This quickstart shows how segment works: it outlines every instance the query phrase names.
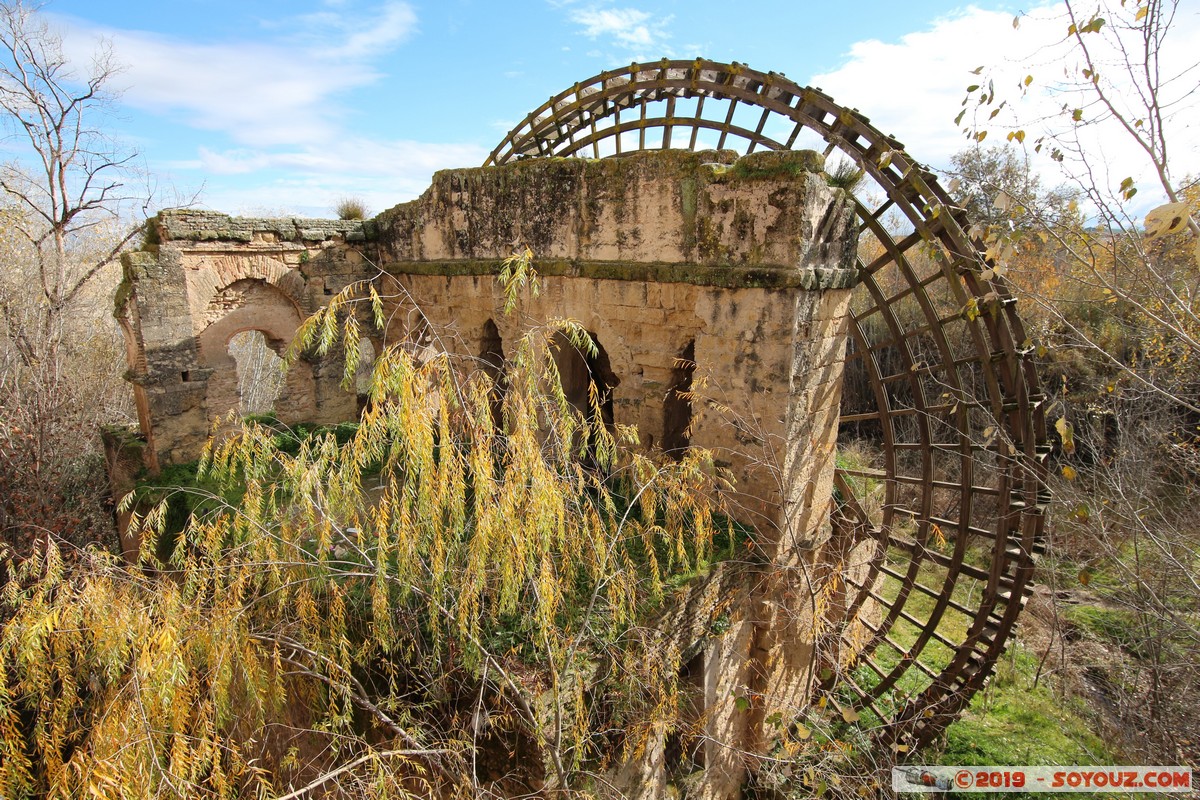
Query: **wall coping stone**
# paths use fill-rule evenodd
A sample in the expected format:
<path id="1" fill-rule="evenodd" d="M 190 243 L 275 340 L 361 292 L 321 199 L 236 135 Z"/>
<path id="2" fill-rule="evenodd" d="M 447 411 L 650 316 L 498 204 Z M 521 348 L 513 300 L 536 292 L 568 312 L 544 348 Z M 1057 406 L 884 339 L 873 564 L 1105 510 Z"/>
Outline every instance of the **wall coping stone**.
<path id="1" fill-rule="evenodd" d="M 662 283 L 679 283 L 730 289 L 753 288 L 778 289 L 798 289 L 813 291 L 851 289 L 859 282 L 858 270 L 840 267 L 822 266 L 755 265 L 751 267 L 611 261 L 556 260 L 534 261 L 534 268 L 541 277 L 567 277 Z M 462 260 L 414 261 L 395 262 L 384 265 L 383 270 L 393 275 L 439 275 L 447 277 L 497 275 L 502 265 L 494 259 L 467 259 Z"/>
<path id="2" fill-rule="evenodd" d="M 346 241 L 364 241 L 370 238 L 373 227 L 367 220 L 344 220 L 293 218 L 234 217 L 220 212 L 185 209 L 174 209 L 161 212 L 150 222 L 161 241 L 218 241 L 253 242 L 256 234 L 273 234 L 284 242 L 317 242 L 340 238 Z"/>

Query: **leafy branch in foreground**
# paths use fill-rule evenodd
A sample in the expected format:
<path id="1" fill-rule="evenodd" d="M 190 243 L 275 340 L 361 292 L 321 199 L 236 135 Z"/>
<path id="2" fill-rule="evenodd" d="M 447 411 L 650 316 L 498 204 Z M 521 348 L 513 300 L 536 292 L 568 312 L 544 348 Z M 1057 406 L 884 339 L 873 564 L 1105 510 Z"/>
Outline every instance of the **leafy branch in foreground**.
<path id="1" fill-rule="evenodd" d="M 498 278 L 505 291 L 506 301 L 504 309 L 506 314 L 511 312 L 515 308 L 519 298 L 519 293 L 527 284 L 535 298 L 540 292 L 540 284 L 537 272 L 533 265 L 533 252 L 527 245 L 522 251 L 516 252 L 503 261 L 500 273 Z"/>
<path id="2" fill-rule="evenodd" d="M 477 793 L 486 782 L 476 760 L 529 742 L 543 754 L 512 780 L 569 789 L 612 752 L 611 732 L 620 730 L 630 751 L 676 714 L 677 656 L 647 621 L 675 580 L 685 580 L 712 560 L 724 483 L 705 451 L 690 451 L 679 461 L 658 461 L 635 450 L 633 430 L 606 427 L 598 410 L 579 411 L 564 396 L 553 358 L 559 331 L 585 349 L 591 341 L 576 323 L 561 321 L 525 334 L 506 365 L 503 394 L 486 371 L 443 354 L 421 362 L 401 346 L 388 348 L 375 364 L 369 406 L 352 438 L 316 435 L 285 449 L 271 426 L 248 421 L 240 434 L 213 444 L 200 462 L 200 478 L 219 489 L 180 531 L 168 530 L 167 498 L 132 508 L 148 542 L 174 536 L 173 551 L 153 576 L 100 558 L 67 572 L 53 549 L 16 569 L 5 591 L 0 649 L 0 794 L 14 798 L 53 796 L 193 797 L 302 796 L 336 777 L 340 790 L 361 797 L 393 796 L 423 784 L 429 791 Z M 310 321 L 301 339 L 311 346 L 334 346 L 329 331 L 353 338 L 346 297 L 339 309 Z"/>

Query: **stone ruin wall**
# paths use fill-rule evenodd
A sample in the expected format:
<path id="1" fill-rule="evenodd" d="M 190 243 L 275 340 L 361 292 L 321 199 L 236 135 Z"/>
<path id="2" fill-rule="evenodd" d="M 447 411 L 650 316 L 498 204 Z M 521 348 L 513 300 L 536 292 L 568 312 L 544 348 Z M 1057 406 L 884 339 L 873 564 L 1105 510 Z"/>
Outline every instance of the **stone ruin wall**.
<path id="1" fill-rule="evenodd" d="M 129 381 L 133 384 L 141 431 L 147 442 L 145 461 L 151 470 L 196 459 L 215 424 L 239 407 L 236 366 L 228 350 L 229 339 L 241 331 L 259 330 L 275 353 L 283 354 L 303 320 L 326 303 L 329 296 L 365 275 L 363 252 L 355 245 L 365 242 L 362 222 L 233 218 L 215 212 L 165 212 L 150 222 L 147 247 L 123 257 L 124 279 L 117 296 L 117 316 L 125 334 Z M 335 423 L 355 418 L 356 398 L 341 389 L 342 367 L 334 358 L 304 358 L 289 375 L 274 410 L 283 422 Z"/>
<path id="2" fill-rule="evenodd" d="M 423 198 L 389 210 L 374 220 L 377 257 L 388 273 L 416 301 L 432 327 L 463 356 L 477 357 L 498 344 L 508 352 L 529 325 L 556 317 L 578 320 L 593 336 L 612 365 L 614 421 L 637 426 L 645 445 L 674 445 L 683 422 L 666 401 L 680 380 L 679 359 L 693 360 L 695 390 L 713 403 L 693 403 L 690 444 L 711 449 L 734 470 L 746 519 L 758 525 L 778 523 L 781 475 L 805 468 L 789 456 L 786 441 L 812 439 L 817 418 L 835 427 L 854 251 L 847 243 L 853 215 L 843 196 L 825 186 L 818 154 L 807 152 L 765 152 L 727 165 L 733 153 L 642 153 L 603 161 L 569 159 L 531 161 L 495 168 L 440 172 Z M 524 293 L 516 313 L 505 315 L 503 291 L 494 277 L 500 261 L 526 245 L 534 252 L 541 285 L 540 296 Z M 394 341 L 412 317 L 396 313 Z M 818 434 L 828 440 L 832 426 Z"/>
<path id="3" fill-rule="evenodd" d="M 669 151 L 595 161 L 545 158 L 498 167 L 440 172 L 425 195 L 366 222 L 239 219 L 209 212 L 167 211 L 152 222 L 149 245 L 125 259 L 126 279 L 118 301 L 150 469 L 195 458 L 214 425 L 237 406 L 236 370 L 227 348 L 233 334 L 258 329 L 278 352 L 285 349 L 302 320 L 350 282 L 373 279 L 389 302 L 389 327 L 375 338 L 376 348 L 436 330 L 432 344 L 485 363 L 510 350 L 528 327 L 557 317 L 578 320 L 603 350 L 603 364 L 584 364 L 583 374 L 604 372 L 614 422 L 638 426 L 645 446 L 702 446 L 734 471 L 742 517 L 767 533 L 766 571 L 750 577 L 718 570 L 669 618 L 680 651 L 700 660 L 694 680 L 705 701 L 704 797 L 735 797 L 746 767 L 737 750 L 760 751 L 771 736 L 764 721 L 775 711 L 804 706 L 812 683 L 818 622 L 812 618 L 813 577 L 847 552 L 846 543 L 828 545 L 837 423 L 856 241 L 853 208 L 845 193 L 826 186 L 819 154 L 803 152 L 734 153 Z M 341 355 L 304 359 L 290 375 L 275 410 L 282 422 L 339 422 L 357 417 L 357 398 L 341 388 Z M 507 315 L 496 277 L 501 260 L 527 245 L 534 253 L 542 292 L 523 295 L 516 311 Z M 662 796 L 668 777 L 664 741 L 614 775 L 616 781 L 648 797 Z M 718 612 L 732 619 L 728 632 L 718 638 L 704 633 Z M 675 393 L 690 381 L 698 399 L 682 404 Z M 734 697 L 747 694 L 757 698 L 748 712 L 736 709 Z M 572 374 L 569 353 L 562 353 L 564 375 Z"/>

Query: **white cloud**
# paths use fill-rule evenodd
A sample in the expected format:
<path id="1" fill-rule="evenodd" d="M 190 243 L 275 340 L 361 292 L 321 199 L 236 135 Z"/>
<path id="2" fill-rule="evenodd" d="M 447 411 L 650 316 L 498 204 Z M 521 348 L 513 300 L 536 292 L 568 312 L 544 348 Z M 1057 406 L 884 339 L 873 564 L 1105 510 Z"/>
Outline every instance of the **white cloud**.
<path id="1" fill-rule="evenodd" d="M 267 168 L 297 170 L 316 175 L 375 175 L 379 177 L 402 177 L 418 171 L 430 174 L 438 169 L 482 163 L 488 153 L 478 145 L 434 144 L 403 140 L 383 142 L 369 139 L 352 137 L 341 140 L 333 147 L 301 148 L 283 151 L 234 150 L 216 151 L 206 148 L 200 148 L 200 162 L 204 170 L 216 174 L 241 174 Z"/>
<path id="2" fill-rule="evenodd" d="M 265 33 L 256 40 L 206 43 L 137 30 L 112 29 L 73 18 L 58 18 L 67 54 L 77 63 L 87 63 L 99 39 L 107 40 L 124 69 L 115 84 L 122 90 L 122 102 L 143 111 L 170 116 L 198 129 L 223 132 L 239 143 L 257 147 L 310 143 L 336 138 L 341 126 L 337 97 L 345 91 L 373 83 L 383 76 L 369 61 L 401 43 L 415 32 L 417 16 L 408 2 L 389 0 L 370 8 L 350 9 L 353 0 L 324 0 L 325 10 L 263 23 Z"/>
<path id="3" fill-rule="evenodd" d="M 1115 188 L 1125 176 L 1133 176 L 1151 204 L 1157 194 L 1150 165 L 1124 132 L 1111 122 L 1077 128 L 1059 114 L 1064 104 L 1073 109 L 1083 104 L 1077 91 L 1078 65 L 1062 45 L 1069 23 L 1060 4 L 1037 7 L 1021 17 L 1017 29 L 1010 14 L 971 8 L 889 43 L 873 40 L 854 43 L 843 66 L 810 79 L 838 102 L 862 110 L 880 130 L 898 137 L 912 156 L 939 169 L 947 167 L 953 154 L 972 145 L 954 122 L 970 84 L 994 85 L 997 102 L 978 106 L 976 92 L 966 107 L 965 126 L 974 117 L 990 133 L 984 144 L 1002 144 L 1019 119 L 1026 132 L 1025 147 L 1031 150 L 1036 137 L 1048 133 L 1064 141 L 1078 140 L 1078 147 L 1101 172 L 1098 179 Z M 1200 140 L 1194 128 L 1199 97 L 1193 91 L 1200 77 L 1194 70 L 1167 93 L 1180 99 L 1167 129 L 1176 146 L 1171 154 L 1176 178 L 1200 171 Z M 1200 38 L 1200 14 L 1194 12 L 1177 16 L 1170 49 L 1163 47 L 1163 75 L 1175 75 L 1196 61 L 1190 43 Z M 1063 169 L 1080 169 L 1068 156 L 1062 166 L 1052 162 L 1046 149 L 1032 161 L 1050 187 L 1064 180 Z M 1116 76 L 1115 48 L 1101 48 L 1102 37 L 1093 39 L 1097 58 Z M 1099 118 L 1099 109 L 1085 107 L 1085 120 Z M 988 117 L 1003 99 L 1009 102 L 992 121 Z M 1021 92 L 1026 75 L 1034 76 L 1028 91 Z M 985 69 L 978 77 L 971 72 L 982 65 Z"/>
<path id="4" fill-rule="evenodd" d="M 225 133 L 237 142 L 257 146 L 311 142 L 331 138 L 339 127 L 328 99 L 345 90 L 370 83 L 378 77 L 372 68 L 360 64 L 319 62 L 283 47 L 266 44 L 200 44 L 138 31 L 104 30 L 125 69 L 116 81 L 122 89 L 122 102 L 140 110 L 173 116 L 193 127 Z M 77 57 L 90 51 L 97 31 L 75 28 L 67 32 L 66 46 Z"/>
<path id="5" fill-rule="evenodd" d="M 441 169 L 479 165 L 486 159 L 487 149 L 477 145 L 427 143 L 408 140 L 380 141 L 359 137 L 345 137 L 337 142 L 315 147 L 268 150 L 243 149 L 215 150 L 201 147 L 199 162 L 200 171 L 213 176 L 239 176 L 253 174 L 288 176 L 259 186 L 249 192 L 239 189 L 211 190 L 205 193 L 204 202 L 211 207 L 237 210 L 246 206 L 292 209 L 297 213 L 314 213 L 315 204 L 327 197 L 329 207 L 322 213 L 328 213 L 337 197 L 345 195 L 363 196 L 378 211 L 392 204 L 416 197 L 427 188 L 433 173 Z"/>
<path id="6" fill-rule="evenodd" d="M 668 45 L 669 35 L 666 31 L 673 17 L 655 18 L 648 12 L 633 8 L 602 7 L 594 5 L 573 10 L 568 14 L 571 21 L 583 27 L 582 34 L 592 39 L 606 39 L 612 44 L 628 51 L 635 51 L 639 58 L 653 57 L 672 55 Z"/>
<path id="7" fill-rule="evenodd" d="M 312 52 L 319 57 L 337 59 L 353 59 L 367 57 L 387 51 L 406 40 L 414 33 L 417 27 L 417 15 L 408 3 L 393 0 L 383 3 L 375 14 L 348 13 L 344 8 L 346 0 L 336 0 L 325 4 L 339 10 L 314 13 L 300 16 L 297 21 L 305 30 L 303 36 L 312 43 Z M 335 41 L 334 45 L 324 44 L 331 39 Z"/>
<path id="8" fill-rule="evenodd" d="M 417 18 L 409 3 L 390 0 L 356 12 L 360 0 L 323 0 L 318 11 L 264 23 L 255 41 L 207 43 L 142 31 L 104 28 L 73 18 L 58 18 L 68 56 L 76 63 L 87 63 L 100 37 L 108 41 L 123 69 L 116 82 L 121 104 L 188 127 L 213 132 L 193 153 L 178 151 L 160 165 L 149 165 L 171 180 L 195 181 L 197 173 L 206 179 L 201 200 L 208 206 L 237 212 L 261 209 L 328 215 L 338 196 L 363 196 L 377 211 L 424 191 L 434 170 L 480 164 L 488 154 L 482 146 L 373 139 L 348 129 L 348 113 L 339 101 L 347 91 L 374 83 L 384 77 L 371 60 L 414 34 Z"/>
<path id="9" fill-rule="evenodd" d="M 878 128 L 901 139 L 913 156 L 936 165 L 946 165 L 951 154 L 966 147 L 966 142 L 953 123 L 968 84 L 975 81 L 970 71 L 982 65 L 1002 63 L 1017 49 L 1017 32 L 1012 29 L 1010 15 L 971 8 L 959 16 L 936 21 L 930 29 L 907 34 L 894 43 L 868 39 L 852 44 L 846 63 L 834 71 L 814 76 L 810 81 L 842 104 L 862 110 Z"/>
<path id="10" fill-rule="evenodd" d="M 372 83 L 382 76 L 365 58 L 373 47 L 399 35 L 394 26 L 367 43 L 362 32 L 342 31 L 343 37 L 328 37 L 338 44 L 319 52 L 261 37 L 260 41 L 205 43 L 138 30 L 123 30 L 91 25 L 81 20 L 65 19 L 60 26 L 67 55 L 76 63 L 86 63 L 100 38 L 111 44 L 116 60 L 124 66 L 113 85 L 121 91 L 121 102 L 139 110 L 172 117 L 192 127 L 225 133 L 239 143 L 256 146 L 310 142 L 332 138 L 340 126 L 335 98 L 342 92 Z M 358 51 L 362 58 L 346 57 L 349 48 Z M 385 17 L 395 9 L 384 8 Z M 406 4 L 392 4 L 407 10 Z"/>
<path id="11" fill-rule="evenodd" d="M 654 40 L 646 23 L 652 17 L 648 12 L 628 9 L 584 9 L 572 12 L 571 19 L 584 27 L 584 34 L 592 38 L 604 35 L 615 37 L 618 41 L 630 46 L 639 47 L 648 45 Z"/>

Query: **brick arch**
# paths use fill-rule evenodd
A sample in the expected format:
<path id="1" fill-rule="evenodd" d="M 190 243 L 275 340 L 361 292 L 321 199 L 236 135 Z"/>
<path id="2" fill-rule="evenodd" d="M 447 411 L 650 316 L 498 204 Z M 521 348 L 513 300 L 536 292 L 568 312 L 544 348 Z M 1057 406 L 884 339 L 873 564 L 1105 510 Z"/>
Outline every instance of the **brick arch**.
<path id="1" fill-rule="evenodd" d="M 223 290 L 214 293 L 209 301 L 204 319 L 210 321 L 198 335 L 199 364 L 209 372 L 204 401 L 205 411 L 209 422 L 223 417 L 238 406 L 239 399 L 236 363 L 228 350 L 229 341 L 238 333 L 253 330 L 262 333 L 271 349 L 282 356 L 305 318 L 294 299 L 277 286 L 262 278 L 242 278 L 230 282 L 224 289 L 230 288 L 240 281 L 244 281 L 257 290 L 251 295 L 251 299 L 216 316 Z M 316 390 L 312 365 L 300 359 L 289 371 L 282 391 L 276 402 L 276 413 L 282 421 L 290 423 L 314 419 L 316 412 Z"/>
<path id="2" fill-rule="evenodd" d="M 203 367 L 215 368 L 232 359 L 227 354 L 228 341 L 236 334 L 248 330 L 261 331 L 275 350 L 282 352 L 291 341 L 304 318 L 293 300 L 277 288 L 261 279 L 242 279 L 229 284 L 210 298 L 204 318 L 205 325 L 198 338 L 200 362 Z M 248 302 L 240 302 L 234 307 L 222 310 L 218 301 L 225 291 L 241 281 L 245 281 L 249 287 L 256 290 Z"/>
<path id="3" fill-rule="evenodd" d="M 274 288 L 293 305 L 298 315 L 303 316 L 309 311 L 305 296 L 305 280 L 300 271 L 266 255 L 255 254 L 251 255 L 227 255 L 212 259 L 198 272 L 192 284 L 192 307 L 197 310 L 208 309 L 219 294 L 240 280 L 258 280 Z M 198 327 L 197 334 L 207 326 L 208 318 L 197 316 L 192 323 Z"/>

